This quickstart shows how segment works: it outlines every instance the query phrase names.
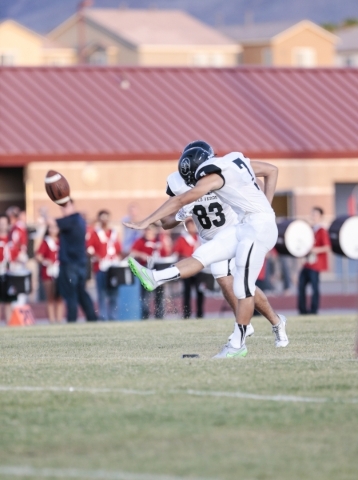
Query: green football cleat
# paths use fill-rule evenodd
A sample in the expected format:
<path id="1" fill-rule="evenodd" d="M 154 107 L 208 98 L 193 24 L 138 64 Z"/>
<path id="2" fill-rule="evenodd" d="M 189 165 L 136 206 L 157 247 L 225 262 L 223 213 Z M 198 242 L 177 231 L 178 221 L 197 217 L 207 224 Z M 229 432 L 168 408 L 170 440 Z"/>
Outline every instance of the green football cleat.
<path id="1" fill-rule="evenodd" d="M 222 351 L 217 354 L 212 358 L 227 358 L 242 357 L 246 357 L 247 353 L 247 349 L 245 344 L 243 345 L 239 348 L 233 348 L 229 340 L 229 342 L 223 347 Z"/>
<path id="2" fill-rule="evenodd" d="M 130 268 L 132 272 L 140 281 L 142 285 L 146 290 L 150 292 L 156 289 L 158 285 L 153 276 L 152 270 L 149 269 L 143 266 L 133 258 L 129 256 L 128 263 Z"/>

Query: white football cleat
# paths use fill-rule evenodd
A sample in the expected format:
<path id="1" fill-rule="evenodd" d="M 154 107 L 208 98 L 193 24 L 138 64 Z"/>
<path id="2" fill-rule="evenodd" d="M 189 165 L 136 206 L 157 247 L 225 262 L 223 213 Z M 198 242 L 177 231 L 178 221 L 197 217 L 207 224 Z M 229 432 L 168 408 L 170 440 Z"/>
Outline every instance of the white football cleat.
<path id="1" fill-rule="evenodd" d="M 250 322 L 247 326 L 246 333 L 246 338 L 251 336 L 254 335 L 254 328 L 252 324 Z"/>
<path id="2" fill-rule="evenodd" d="M 227 358 L 242 357 L 246 357 L 247 353 L 247 349 L 245 344 L 243 345 L 239 348 L 234 348 L 229 341 L 222 349 L 220 352 L 213 357 L 211 357 L 216 359 L 221 358 Z"/>
<path id="3" fill-rule="evenodd" d="M 286 347 L 289 343 L 289 341 L 286 332 L 286 328 L 285 330 L 287 320 L 285 316 L 278 314 L 279 319 L 280 317 L 280 322 L 278 325 L 272 326 L 272 332 L 274 333 L 275 337 L 275 346 L 278 347 Z"/>

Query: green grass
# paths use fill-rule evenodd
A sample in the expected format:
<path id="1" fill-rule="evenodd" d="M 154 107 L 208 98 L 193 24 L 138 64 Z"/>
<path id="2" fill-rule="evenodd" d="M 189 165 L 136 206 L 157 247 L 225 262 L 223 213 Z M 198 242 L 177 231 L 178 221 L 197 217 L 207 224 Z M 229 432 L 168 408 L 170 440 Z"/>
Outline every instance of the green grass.
<path id="1" fill-rule="evenodd" d="M 268 322 L 254 319 L 255 336 L 247 341 L 249 353 L 245 359 L 211 360 L 231 332 L 232 320 L 147 322 L 50 326 L 0 330 L 0 386 L 109 388 L 105 392 L 33 391 L 0 390 L 0 465 L 102 470 L 208 479 L 277 480 L 345 480 L 358 478 L 358 402 L 358 363 L 352 356 L 355 322 L 354 316 L 290 318 L 287 328 L 291 342 L 287 349 L 275 349 Z M 205 395 L 205 392 L 241 392 L 250 394 L 311 397 L 327 400 L 323 403 L 278 401 Z M 181 359 L 182 353 L 199 353 L 200 359 Z M 189 395 L 188 390 L 203 392 L 201 396 Z M 0 474 L 1 480 L 13 477 Z M 132 393 L 120 389 L 137 390 Z"/>

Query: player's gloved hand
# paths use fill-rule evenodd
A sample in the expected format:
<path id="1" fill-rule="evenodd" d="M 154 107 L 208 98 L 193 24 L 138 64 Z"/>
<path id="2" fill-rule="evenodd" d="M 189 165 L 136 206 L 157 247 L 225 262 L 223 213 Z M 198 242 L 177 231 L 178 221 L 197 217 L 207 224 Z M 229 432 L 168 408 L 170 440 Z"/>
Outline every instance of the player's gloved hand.
<path id="1" fill-rule="evenodd" d="M 192 204 L 183 207 L 178 211 L 175 217 L 176 222 L 177 221 L 181 221 L 181 222 L 185 221 L 185 219 L 192 216 L 192 208 L 193 208 Z"/>

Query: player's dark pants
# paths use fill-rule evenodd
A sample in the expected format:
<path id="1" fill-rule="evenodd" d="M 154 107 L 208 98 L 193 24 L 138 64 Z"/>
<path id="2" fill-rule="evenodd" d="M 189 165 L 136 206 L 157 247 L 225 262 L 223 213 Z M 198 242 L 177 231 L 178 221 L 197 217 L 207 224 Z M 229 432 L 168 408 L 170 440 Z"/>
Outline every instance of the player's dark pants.
<path id="1" fill-rule="evenodd" d="M 319 290 L 319 272 L 308 268 L 303 268 L 300 273 L 299 280 L 299 286 L 298 309 L 300 314 L 317 314 L 319 306 L 320 293 Z M 312 289 L 311 308 L 310 310 L 307 309 L 306 302 L 306 288 L 308 284 L 311 284 Z"/>
<path id="2" fill-rule="evenodd" d="M 86 265 L 68 264 L 61 264 L 58 280 L 59 293 L 66 303 L 67 309 L 67 322 L 75 322 L 77 319 L 78 305 L 80 305 L 88 321 L 93 321 L 97 320 L 92 301 L 85 288 L 86 286 Z"/>
<path id="3" fill-rule="evenodd" d="M 203 310 L 204 299 L 204 295 L 201 289 L 200 281 L 201 279 L 200 274 L 187 278 L 183 280 L 184 289 L 183 294 L 183 318 L 190 318 L 192 313 L 191 308 L 191 292 L 193 286 L 196 290 L 196 299 L 197 313 L 196 318 L 203 318 L 204 313 Z"/>

